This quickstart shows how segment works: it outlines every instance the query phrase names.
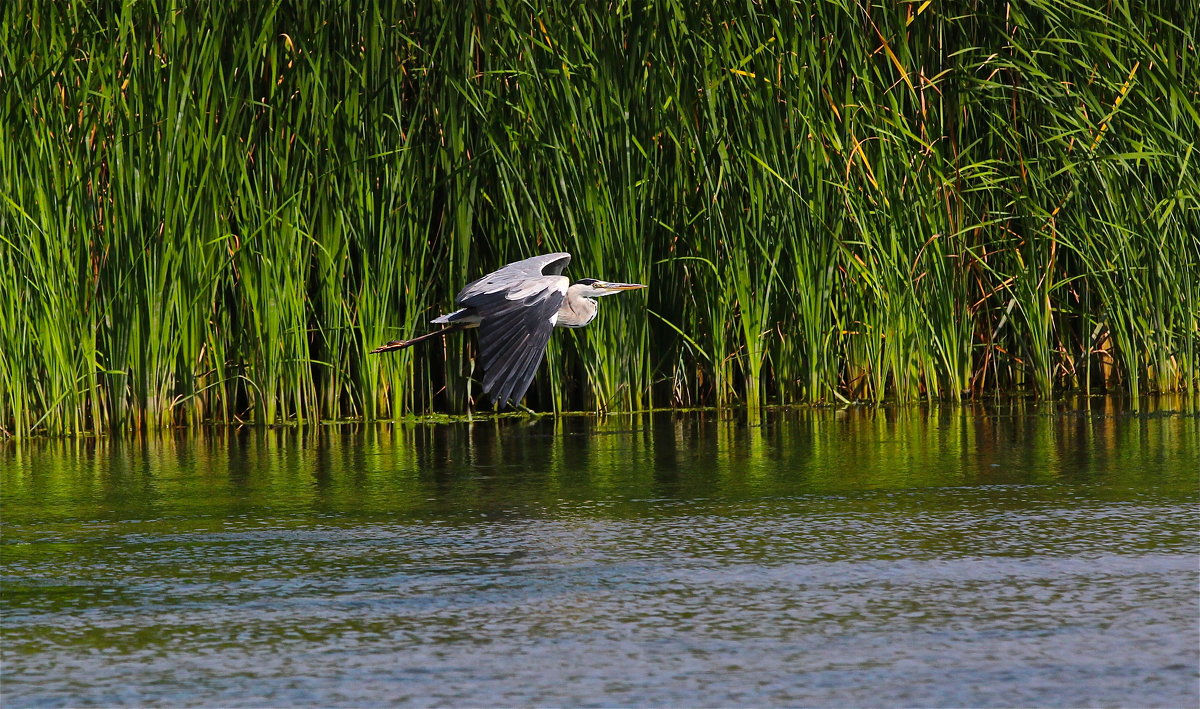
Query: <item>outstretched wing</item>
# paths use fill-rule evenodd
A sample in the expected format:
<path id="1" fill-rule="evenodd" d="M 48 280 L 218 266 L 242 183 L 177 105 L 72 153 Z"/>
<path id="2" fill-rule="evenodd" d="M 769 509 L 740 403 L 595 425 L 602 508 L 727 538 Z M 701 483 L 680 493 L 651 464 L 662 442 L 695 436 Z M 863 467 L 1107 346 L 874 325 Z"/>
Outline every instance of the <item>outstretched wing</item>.
<path id="1" fill-rule="evenodd" d="M 471 301 L 478 297 L 505 291 L 522 286 L 528 282 L 546 276 L 559 276 L 572 258 L 569 253 L 561 252 L 532 257 L 509 264 L 465 286 L 456 297 L 456 304 L 469 307 L 475 304 Z"/>
<path id="2" fill-rule="evenodd" d="M 528 389 L 539 366 L 569 285 L 568 279 L 560 275 L 543 275 L 545 269 L 561 270 L 570 257 L 566 254 L 555 254 L 530 259 L 507 266 L 466 287 L 456 300 L 460 306 L 473 309 L 480 317 L 478 336 L 480 361 L 484 374 L 482 388 L 500 406 L 521 401 Z"/>

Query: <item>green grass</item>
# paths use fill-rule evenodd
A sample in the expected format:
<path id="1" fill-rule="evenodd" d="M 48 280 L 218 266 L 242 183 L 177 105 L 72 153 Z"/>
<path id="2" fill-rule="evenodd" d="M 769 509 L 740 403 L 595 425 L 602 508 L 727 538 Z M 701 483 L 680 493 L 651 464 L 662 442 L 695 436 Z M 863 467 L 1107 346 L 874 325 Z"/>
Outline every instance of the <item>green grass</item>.
<path id="1" fill-rule="evenodd" d="M 380 342 L 420 332 L 465 282 L 507 261 L 557 249 L 575 253 L 569 274 L 650 283 L 648 293 L 610 298 L 587 330 L 556 335 L 528 403 L 543 410 L 599 409 L 978 397 L 1021 391 L 1195 392 L 1200 384 L 1200 178 L 1196 177 L 1200 77 L 1193 31 L 1200 19 L 1192 3 L 967 2 L 619 3 L 607 5 L 505 1 L 474 5 L 362 2 L 347 10 L 314 3 L 10 2 L 0 9 L 0 435 L 82 432 L 228 421 L 280 422 L 465 410 L 479 389 L 469 381 L 473 348 L 470 337 L 382 358 L 364 355 Z"/>

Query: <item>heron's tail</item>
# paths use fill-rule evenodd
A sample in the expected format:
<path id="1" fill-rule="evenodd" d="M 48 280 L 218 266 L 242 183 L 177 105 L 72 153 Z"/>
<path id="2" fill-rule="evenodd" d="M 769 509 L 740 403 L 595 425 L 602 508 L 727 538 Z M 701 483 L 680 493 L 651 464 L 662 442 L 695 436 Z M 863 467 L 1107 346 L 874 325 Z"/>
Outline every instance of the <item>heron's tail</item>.
<path id="1" fill-rule="evenodd" d="M 406 348 L 426 340 L 463 329 L 463 326 L 450 326 L 407 340 L 393 340 L 373 350 L 369 351 L 369 354 L 374 354 L 399 350 Z"/>

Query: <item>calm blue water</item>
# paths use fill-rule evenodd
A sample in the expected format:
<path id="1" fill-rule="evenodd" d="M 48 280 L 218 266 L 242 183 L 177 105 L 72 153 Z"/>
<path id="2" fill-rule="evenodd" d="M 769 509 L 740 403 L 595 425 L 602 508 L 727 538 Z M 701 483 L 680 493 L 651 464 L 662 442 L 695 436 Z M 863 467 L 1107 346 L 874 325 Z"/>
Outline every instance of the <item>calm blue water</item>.
<path id="1" fill-rule="evenodd" d="M 1198 526 L 1200 419 L 1174 410 L 1135 415 L 1106 404 L 1091 412 L 1055 408 L 805 411 L 772 414 L 758 427 L 708 414 L 495 422 L 430 426 L 215 432 L 126 441 L 39 441 L 0 446 L 3 589 L 3 703 L 5 707 L 101 705 L 575 705 L 1196 706 L 1200 701 Z"/>

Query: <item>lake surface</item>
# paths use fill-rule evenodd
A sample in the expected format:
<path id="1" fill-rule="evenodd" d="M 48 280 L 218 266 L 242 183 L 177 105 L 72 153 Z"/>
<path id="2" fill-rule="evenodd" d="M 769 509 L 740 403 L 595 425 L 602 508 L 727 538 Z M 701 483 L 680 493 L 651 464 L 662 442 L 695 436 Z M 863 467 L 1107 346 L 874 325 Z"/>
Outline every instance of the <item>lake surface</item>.
<path id="1" fill-rule="evenodd" d="M 221 430 L 140 439 L 12 442 L 0 446 L 4 707 L 103 705 L 571 705 L 1196 706 L 1199 701 L 1200 418 L 1178 402 L 1133 414 L 1112 401 L 1095 400 L 1073 405 L 778 411 L 757 426 L 709 413 L 270 430 Z"/>

